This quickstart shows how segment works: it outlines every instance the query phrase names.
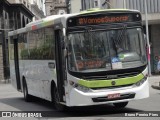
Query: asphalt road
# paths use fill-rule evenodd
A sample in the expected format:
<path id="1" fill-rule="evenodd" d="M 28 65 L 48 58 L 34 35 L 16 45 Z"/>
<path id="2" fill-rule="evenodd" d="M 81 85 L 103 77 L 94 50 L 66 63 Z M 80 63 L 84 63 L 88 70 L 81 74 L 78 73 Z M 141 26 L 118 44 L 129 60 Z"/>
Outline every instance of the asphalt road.
<path id="1" fill-rule="evenodd" d="M 54 119 L 65 120 L 63 119 L 72 120 L 106 120 L 104 119 L 110 120 L 115 119 L 115 117 L 119 120 L 123 119 L 124 120 L 128 118 L 128 117 L 119 117 L 120 115 L 124 116 L 124 113 L 132 112 L 134 113 L 138 113 L 138 112 L 142 113 L 146 111 L 149 111 L 154 113 L 154 111 L 160 111 L 160 90 L 156 90 L 150 87 L 150 97 L 146 99 L 136 101 L 132 101 L 128 104 L 126 108 L 122 109 L 116 109 L 111 105 L 106 105 L 87 107 L 78 107 L 70 109 L 66 112 L 59 112 L 55 110 L 50 102 L 40 99 L 35 98 L 33 101 L 28 103 L 24 101 L 22 93 L 16 91 L 11 85 L 12 84 L 0 84 L 0 111 L 51 111 L 54 117 L 50 118 L 42 118 L 45 119 Z M 158 77 L 153 77 L 149 78 L 150 86 L 155 82 L 160 80 L 160 76 Z M 129 117 L 133 120 L 143 119 L 143 117 L 132 117 L 134 118 Z M 155 120 L 155 119 L 159 120 L 160 118 L 160 117 L 156 117 L 152 118 Z M 151 117 L 147 117 L 147 119 L 151 120 Z M 18 120 L 17 117 L 16 120 Z"/>

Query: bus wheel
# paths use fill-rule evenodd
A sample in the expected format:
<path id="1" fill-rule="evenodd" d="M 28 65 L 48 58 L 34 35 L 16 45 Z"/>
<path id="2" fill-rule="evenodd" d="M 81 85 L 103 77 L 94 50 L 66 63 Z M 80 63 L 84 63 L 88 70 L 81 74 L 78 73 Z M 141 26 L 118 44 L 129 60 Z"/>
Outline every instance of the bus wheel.
<path id="1" fill-rule="evenodd" d="M 122 102 L 120 103 L 113 103 L 113 105 L 117 108 L 123 108 L 127 106 L 128 102 Z"/>
<path id="2" fill-rule="evenodd" d="M 65 110 L 65 106 L 61 104 L 60 105 L 60 100 L 58 92 L 56 87 L 54 87 L 52 93 L 52 104 L 53 102 L 55 109 L 56 107 L 56 110 L 60 111 L 64 111 Z"/>
<path id="3" fill-rule="evenodd" d="M 26 102 L 30 102 L 31 101 L 31 97 L 28 93 L 28 88 L 27 87 L 26 80 L 24 80 L 23 86 L 23 90 L 24 98 Z"/>

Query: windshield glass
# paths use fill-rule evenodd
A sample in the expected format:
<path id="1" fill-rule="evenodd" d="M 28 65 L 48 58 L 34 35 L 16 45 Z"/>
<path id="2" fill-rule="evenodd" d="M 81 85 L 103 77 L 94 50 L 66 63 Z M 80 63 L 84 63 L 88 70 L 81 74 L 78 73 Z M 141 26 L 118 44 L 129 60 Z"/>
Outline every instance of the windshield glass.
<path id="1" fill-rule="evenodd" d="M 71 33 L 68 36 L 68 66 L 69 70 L 77 72 L 88 72 L 105 71 L 117 69 L 124 69 L 138 67 L 146 64 L 146 56 L 144 44 L 143 34 L 141 28 L 137 28 L 127 29 L 125 27 L 122 29 L 113 30 L 105 31 L 91 31 L 87 32 Z"/>

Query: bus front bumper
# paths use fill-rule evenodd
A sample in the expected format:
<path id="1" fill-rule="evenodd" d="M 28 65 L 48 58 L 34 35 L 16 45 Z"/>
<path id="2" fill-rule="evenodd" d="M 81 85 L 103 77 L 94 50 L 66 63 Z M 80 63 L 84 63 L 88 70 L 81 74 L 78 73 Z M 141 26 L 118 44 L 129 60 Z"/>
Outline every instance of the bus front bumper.
<path id="1" fill-rule="evenodd" d="M 136 100 L 145 98 L 149 97 L 149 84 L 147 79 L 141 86 L 137 87 L 124 88 L 118 89 L 108 89 L 101 91 L 103 90 L 99 90 L 88 92 L 83 92 L 75 88 L 72 88 L 70 94 L 69 93 L 69 98 L 67 102 L 67 106 L 83 106 L 98 105 L 112 103 L 124 102 L 132 100 Z M 107 96 L 111 94 L 118 94 L 116 93 L 120 94 L 120 97 L 112 99 L 108 99 L 108 97 Z"/>

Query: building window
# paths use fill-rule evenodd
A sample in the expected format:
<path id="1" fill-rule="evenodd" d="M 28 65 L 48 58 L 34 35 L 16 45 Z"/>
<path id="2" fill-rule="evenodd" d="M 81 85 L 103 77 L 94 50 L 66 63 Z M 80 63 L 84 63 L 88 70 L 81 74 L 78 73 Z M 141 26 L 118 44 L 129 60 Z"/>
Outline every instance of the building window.
<path id="1" fill-rule="evenodd" d="M 26 5 L 26 1 L 23 1 L 24 5 Z"/>
<path id="2" fill-rule="evenodd" d="M 63 0 L 59 0 L 59 3 L 65 3 L 65 1 Z"/>
<path id="3" fill-rule="evenodd" d="M 94 7 L 98 7 L 98 1 L 96 1 L 98 0 L 94 1 Z"/>
<path id="4" fill-rule="evenodd" d="M 82 10 L 86 10 L 87 9 L 86 6 L 86 1 L 84 0 L 80 1 L 82 2 Z M 87 2 L 88 2 L 88 1 L 87 0 Z"/>

